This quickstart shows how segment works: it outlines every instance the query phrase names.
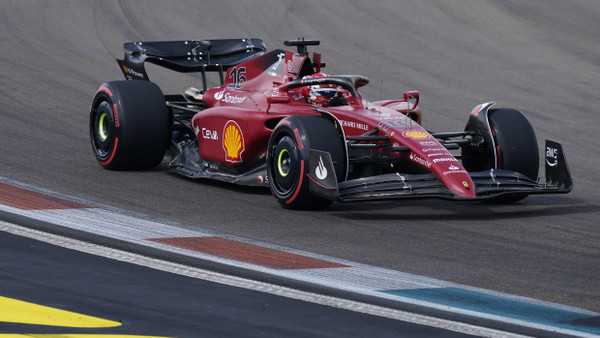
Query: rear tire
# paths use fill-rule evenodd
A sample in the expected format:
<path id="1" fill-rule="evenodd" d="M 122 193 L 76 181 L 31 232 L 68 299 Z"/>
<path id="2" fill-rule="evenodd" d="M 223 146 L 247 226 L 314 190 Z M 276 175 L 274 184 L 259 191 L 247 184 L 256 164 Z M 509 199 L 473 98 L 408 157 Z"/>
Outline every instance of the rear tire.
<path id="1" fill-rule="evenodd" d="M 170 120 L 162 91 L 156 84 L 145 81 L 115 81 L 102 84 L 95 95 L 90 112 L 89 129 L 92 147 L 95 156 L 101 166 L 107 169 L 116 170 L 127 170 L 150 169 L 155 167 L 162 161 L 170 140 Z"/>
<path id="2" fill-rule="evenodd" d="M 309 171 L 309 149 L 321 150 L 330 153 L 338 180 L 345 180 L 347 162 L 343 138 L 338 131 L 334 122 L 328 119 L 318 116 L 289 116 L 278 123 L 270 139 L 268 147 L 267 164 L 267 170 L 269 178 L 269 183 L 274 196 L 283 207 L 290 209 L 321 209 L 330 205 L 332 201 L 311 193 L 309 186 L 310 180 L 307 175 Z"/>

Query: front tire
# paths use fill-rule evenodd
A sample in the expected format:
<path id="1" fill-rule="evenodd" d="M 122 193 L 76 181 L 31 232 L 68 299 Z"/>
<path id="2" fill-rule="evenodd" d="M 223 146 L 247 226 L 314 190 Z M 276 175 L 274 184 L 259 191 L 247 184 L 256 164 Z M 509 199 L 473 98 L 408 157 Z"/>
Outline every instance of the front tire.
<path id="1" fill-rule="evenodd" d="M 345 179 L 347 162 L 343 137 L 337 129 L 341 127 L 331 120 L 318 116 L 289 116 L 278 123 L 269 141 L 267 160 L 267 170 L 269 177 L 269 183 L 274 196 L 283 207 L 291 209 L 320 209 L 329 206 L 332 201 L 312 193 L 310 189 L 309 167 L 310 149 L 327 152 L 331 155 L 338 181 Z"/>
<path id="2" fill-rule="evenodd" d="M 149 169 L 156 167 L 162 160 L 169 144 L 170 122 L 169 116 L 162 91 L 156 84 L 145 81 L 115 81 L 102 84 L 95 95 L 90 112 L 89 128 L 91 144 L 96 159 L 103 168 L 114 170 L 126 170 Z"/>
<path id="3" fill-rule="evenodd" d="M 491 127 L 495 136 L 496 148 L 498 160 L 497 169 L 502 169 L 514 171 L 521 173 L 533 180 L 537 180 L 539 168 L 539 154 L 537 140 L 534 130 L 527 118 L 520 111 L 513 109 L 492 109 L 489 113 L 489 119 Z"/>
<path id="4" fill-rule="evenodd" d="M 464 160 L 463 165 L 469 171 L 480 171 L 492 169 L 500 169 L 514 171 L 522 174 L 533 180 L 537 180 L 539 168 L 539 156 L 537 140 L 534 130 L 527 118 L 519 110 L 503 108 L 499 109 L 490 109 L 488 113 L 488 119 L 492 134 L 486 139 L 493 140 L 495 148 L 490 144 L 484 147 L 471 149 L 463 149 Z M 501 196 L 490 200 L 494 202 L 507 203 L 521 200 L 527 197 L 527 194 L 519 194 L 515 195 Z"/>

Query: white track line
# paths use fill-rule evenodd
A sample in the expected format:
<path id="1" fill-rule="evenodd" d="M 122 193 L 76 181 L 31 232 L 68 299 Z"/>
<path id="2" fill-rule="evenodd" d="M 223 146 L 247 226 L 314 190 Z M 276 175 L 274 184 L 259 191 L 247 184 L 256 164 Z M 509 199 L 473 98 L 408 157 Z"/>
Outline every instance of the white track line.
<path id="1" fill-rule="evenodd" d="M 235 287 L 243 288 L 275 295 L 357 312 L 422 325 L 473 335 L 485 337 L 527 337 L 507 332 L 423 315 L 421 315 L 384 307 L 308 292 L 214 272 L 202 269 L 152 258 L 141 255 L 89 243 L 61 236 L 43 232 L 0 221 L 0 231 L 2 231 L 78 251 L 159 270 L 217 283 Z"/>

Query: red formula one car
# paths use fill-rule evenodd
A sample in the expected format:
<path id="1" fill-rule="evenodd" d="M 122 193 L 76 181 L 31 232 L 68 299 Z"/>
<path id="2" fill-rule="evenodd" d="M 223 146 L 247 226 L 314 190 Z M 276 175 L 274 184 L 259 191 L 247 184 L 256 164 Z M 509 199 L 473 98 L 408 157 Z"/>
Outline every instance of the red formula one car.
<path id="1" fill-rule="evenodd" d="M 464 131 L 436 133 L 422 128 L 418 91 L 404 92 L 402 99 L 367 102 L 357 90 L 369 82 L 366 77 L 358 75 L 329 75 L 322 73 L 321 54 L 314 53 L 309 57 L 308 46 L 319 45 L 317 40 L 286 41 L 285 46 L 295 46 L 297 51 L 276 50 L 268 52 L 260 39 L 216 40 L 125 43 L 125 60 L 117 60 L 127 80 L 103 83 L 96 93 L 91 107 L 89 128 L 93 150 L 100 165 L 106 169 L 124 170 L 152 168 L 163 162 L 171 172 L 192 178 L 206 178 L 244 185 L 269 186 L 279 203 L 286 208 L 322 208 L 334 201 L 359 201 L 383 199 L 429 197 L 459 200 L 486 200 L 517 201 L 531 194 L 569 192 L 572 188 L 572 180 L 560 143 L 545 141 L 545 182 L 538 177 L 539 158 L 537 140 L 531 125 L 522 113 L 513 109 L 494 108 L 494 103 L 480 104 L 471 111 Z M 164 95 L 159 87 L 149 80 L 144 65 L 146 61 L 179 72 L 197 72 L 201 74 L 203 89 L 188 88 L 184 95 Z M 206 85 L 208 73 L 218 74 L 220 86 L 210 88 Z"/>

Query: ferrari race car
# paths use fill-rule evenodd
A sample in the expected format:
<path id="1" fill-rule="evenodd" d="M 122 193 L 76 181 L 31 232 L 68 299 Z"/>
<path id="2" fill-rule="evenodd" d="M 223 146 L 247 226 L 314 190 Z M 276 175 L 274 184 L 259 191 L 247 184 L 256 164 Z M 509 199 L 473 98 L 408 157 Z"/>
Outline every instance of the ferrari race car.
<path id="1" fill-rule="evenodd" d="M 441 198 L 457 200 L 488 200 L 510 202 L 522 199 L 532 194 L 567 193 L 572 190 L 572 180 L 561 144 L 551 141 L 545 143 L 545 181 L 538 177 L 539 161 L 538 143 L 532 126 L 522 113 L 515 109 L 496 108 L 492 102 L 477 105 L 471 112 L 464 130 L 456 132 L 430 132 L 422 127 L 418 91 L 403 92 L 402 99 L 368 102 L 357 90 L 370 82 L 361 75 L 330 75 L 322 73 L 321 53 L 308 54 L 308 46 L 320 45 L 318 40 L 285 41 L 285 45 L 296 47 L 295 51 L 277 49 L 269 52 L 260 39 L 224 39 L 216 40 L 124 43 L 125 58 L 117 61 L 126 80 L 103 83 L 96 93 L 91 106 L 89 128 L 93 151 L 101 167 L 114 170 L 141 170 L 163 165 L 171 172 L 190 178 L 206 178 L 244 185 L 268 186 L 282 207 L 297 209 L 323 208 L 335 201 L 345 202 L 403 198 Z M 164 95 L 159 87 L 149 79 L 145 69 L 145 61 L 182 73 L 196 72 L 201 74 L 202 89 L 188 88 L 184 94 Z M 219 80 L 220 85 L 208 87 L 208 74 Z"/>

